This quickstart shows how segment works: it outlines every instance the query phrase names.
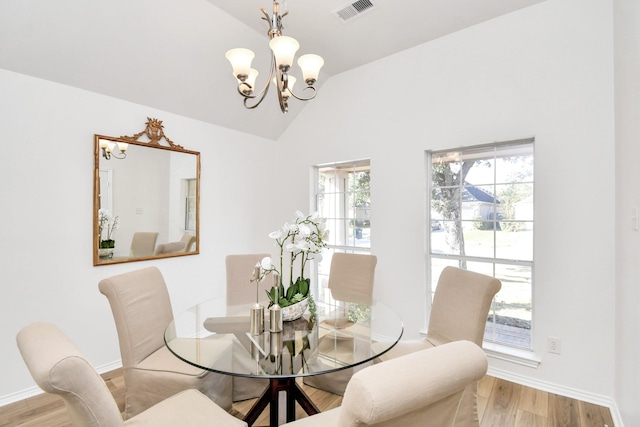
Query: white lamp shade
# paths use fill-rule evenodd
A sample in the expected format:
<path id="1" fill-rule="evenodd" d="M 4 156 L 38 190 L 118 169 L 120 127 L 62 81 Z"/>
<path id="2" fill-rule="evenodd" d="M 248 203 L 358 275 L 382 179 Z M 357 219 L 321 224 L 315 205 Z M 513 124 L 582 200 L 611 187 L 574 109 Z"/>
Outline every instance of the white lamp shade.
<path id="1" fill-rule="evenodd" d="M 249 94 L 253 92 L 255 88 L 255 82 L 259 74 L 258 70 L 251 68 L 248 76 L 244 83 L 249 84 L 248 85 L 250 86 L 242 85 L 241 90 L 245 91 Z M 242 81 L 238 79 L 238 84 L 239 84 L 243 83 Z"/>
<path id="2" fill-rule="evenodd" d="M 259 74 L 259 72 L 255 69 L 252 68 L 246 81 L 252 88 L 255 88 L 255 84 L 257 77 Z"/>
<path id="3" fill-rule="evenodd" d="M 126 151 L 128 147 L 128 143 L 120 142 L 117 143 L 119 149 L 122 153 L 126 152 Z"/>
<path id="4" fill-rule="evenodd" d="M 303 79 L 307 82 L 312 81 L 312 83 L 318 80 L 318 77 L 320 69 L 324 64 L 323 58 L 318 55 L 312 54 L 307 54 L 300 57 L 297 62 L 302 71 L 303 75 Z"/>
<path id="5" fill-rule="evenodd" d="M 240 76 L 247 76 L 250 74 L 251 64 L 252 61 L 255 56 L 254 52 L 248 49 L 240 48 L 235 48 L 237 49 L 232 49 L 226 52 L 225 56 L 230 62 L 233 68 L 233 73 L 236 78 Z"/>
<path id="6" fill-rule="evenodd" d="M 291 95 L 290 91 L 294 88 L 293 87 L 297 80 L 294 76 L 288 75 L 287 88 L 287 90 L 281 92 L 287 96 L 291 96 Z M 274 77 L 272 81 L 273 81 L 274 84 L 278 87 L 278 83 L 276 79 L 278 78 Z"/>
<path id="7" fill-rule="evenodd" d="M 283 66 L 288 67 L 292 65 L 295 54 L 299 48 L 299 43 L 293 38 L 285 36 L 279 36 L 270 40 L 269 45 L 276 59 L 276 63 L 279 68 Z"/>

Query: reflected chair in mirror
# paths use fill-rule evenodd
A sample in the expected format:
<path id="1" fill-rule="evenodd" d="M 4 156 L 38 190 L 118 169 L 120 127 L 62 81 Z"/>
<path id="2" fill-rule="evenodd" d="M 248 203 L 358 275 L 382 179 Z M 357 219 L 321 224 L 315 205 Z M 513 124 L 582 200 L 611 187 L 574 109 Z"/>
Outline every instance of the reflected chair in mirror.
<path id="1" fill-rule="evenodd" d="M 377 259 L 375 255 L 364 254 L 336 253 L 332 255 L 329 274 L 328 283 L 332 298 L 338 302 L 338 310 L 345 310 L 344 301 L 357 304 L 371 305 L 373 300 L 373 293 L 375 269 L 377 264 Z M 347 384 L 353 373 L 368 365 L 363 365 L 356 368 L 351 368 L 336 372 L 317 376 L 304 377 L 304 384 L 336 394 L 343 395 Z M 339 329 L 348 328 L 350 323 L 346 314 L 336 313 L 331 320 L 326 321 L 332 327 Z M 353 340 L 342 340 L 338 345 L 345 346 L 353 346 Z M 323 343 L 322 340 L 319 344 L 319 349 L 322 353 L 323 345 L 332 345 L 336 343 L 330 342 Z M 351 353 L 350 349 L 347 353 Z"/>
<path id="2" fill-rule="evenodd" d="M 459 406 L 466 387 L 482 378 L 486 373 L 488 365 L 484 352 L 474 343 L 467 341 L 459 341 L 406 355 L 396 359 L 370 366 L 354 374 L 347 387 L 340 407 L 289 423 L 283 425 L 292 427 L 333 426 L 339 427 L 356 426 L 402 427 L 409 426 L 434 427 L 453 426 L 459 414 Z"/>
<path id="3" fill-rule="evenodd" d="M 185 246 L 184 242 L 170 242 L 168 243 L 158 244 L 155 249 L 154 254 L 155 255 L 171 254 L 184 252 Z"/>
<path id="4" fill-rule="evenodd" d="M 151 256 L 154 254 L 158 233 L 156 232 L 135 232 L 132 239 L 131 248 L 131 255 L 134 257 L 142 257 Z"/>
<path id="5" fill-rule="evenodd" d="M 264 258 L 271 256 L 265 252 L 256 254 L 240 254 L 228 255 L 225 260 L 226 274 L 226 293 L 227 315 L 249 316 L 251 306 L 256 303 L 256 294 L 261 304 L 267 307 L 268 300 L 265 291 L 271 288 L 270 281 L 266 280 L 259 284 L 251 283 L 251 276 L 255 266 Z M 233 401 L 239 401 L 259 397 L 269 385 L 269 381 L 265 379 L 255 379 L 240 377 L 233 377 Z M 246 332 L 247 319 L 239 330 Z"/>
<path id="6" fill-rule="evenodd" d="M 180 241 L 184 243 L 184 252 L 191 252 L 195 251 L 196 240 L 196 236 L 190 234 L 184 233 Z"/>
<path id="7" fill-rule="evenodd" d="M 131 417 L 172 395 L 182 390 L 193 388 L 200 391 L 226 410 L 231 408 L 231 377 L 197 368 L 179 359 L 168 350 L 164 342 L 165 329 L 173 319 L 173 313 L 167 287 L 161 272 L 154 266 L 103 279 L 99 283 L 99 291 L 107 297 L 114 317 L 120 348 L 125 386 L 125 419 Z M 230 349 L 222 348 L 214 348 L 213 354 L 217 357 L 226 357 L 230 359 Z M 201 340 L 203 345 L 223 345 L 214 340 Z"/>
<path id="8" fill-rule="evenodd" d="M 36 322 L 25 327 L 17 333 L 16 341 L 21 354 L 35 382 L 45 392 L 61 396 L 65 404 L 70 420 L 74 426 L 107 426 L 111 427 L 126 426 L 173 427 L 178 426 L 197 427 L 205 425 L 213 425 L 225 427 L 247 427 L 246 423 L 229 414 L 197 390 L 189 389 L 168 397 L 124 422 L 115 400 L 104 381 L 79 350 L 58 327 L 50 323 Z"/>
<path id="9" fill-rule="evenodd" d="M 501 288 L 501 282 L 496 278 L 478 273 L 450 266 L 444 268 L 438 280 L 432 304 L 427 334 L 425 339 L 407 340 L 400 341 L 395 347 L 380 357 L 381 361 L 389 360 L 413 352 L 442 345 L 453 341 L 466 340 L 475 343 L 478 347 L 482 347 L 486 324 L 493 299 Z M 460 409 L 461 414 L 456 421 L 456 426 L 478 426 L 479 422 L 477 410 L 477 382 L 468 385 Z"/>

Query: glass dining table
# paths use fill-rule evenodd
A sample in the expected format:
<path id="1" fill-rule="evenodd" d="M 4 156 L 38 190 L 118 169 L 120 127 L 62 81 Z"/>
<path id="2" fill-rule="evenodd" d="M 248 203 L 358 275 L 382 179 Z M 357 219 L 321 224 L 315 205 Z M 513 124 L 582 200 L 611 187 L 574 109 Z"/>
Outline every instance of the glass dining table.
<path id="1" fill-rule="evenodd" d="M 231 376 L 269 379 L 269 385 L 243 419 L 251 426 L 269 404 L 270 408 L 270 426 L 277 426 L 279 419 L 279 400 L 281 391 L 286 393 L 286 422 L 295 420 L 295 402 L 308 414 L 312 415 L 320 411 L 296 382 L 296 378 L 307 376 L 321 375 L 351 368 L 364 366 L 389 350 L 401 339 L 404 328 L 401 319 L 390 307 L 378 302 L 369 305 L 344 302 L 314 302 L 301 318 L 291 321 L 284 321 L 282 332 L 269 332 L 269 310 L 265 309 L 265 327 L 262 333 L 251 333 L 250 316 L 251 305 L 227 307 L 224 298 L 216 298 L 197 305 L 177 315 L 165 330 L 165 344 L 176 357 L 199 368 Z"/>

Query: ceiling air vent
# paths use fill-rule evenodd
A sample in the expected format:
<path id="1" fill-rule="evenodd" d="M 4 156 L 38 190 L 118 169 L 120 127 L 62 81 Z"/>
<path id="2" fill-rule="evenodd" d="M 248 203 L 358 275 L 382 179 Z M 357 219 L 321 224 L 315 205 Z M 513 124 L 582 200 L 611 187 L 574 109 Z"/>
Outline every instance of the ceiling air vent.
<path id="1" fill-rule="evenodd" d="M 373 9 L 374 7 L 370 0 L 359 0 L 353 3 L 352 3 L 345 7 L 333 11 L 342 22 L 346 22 L 363 14 Z"/>

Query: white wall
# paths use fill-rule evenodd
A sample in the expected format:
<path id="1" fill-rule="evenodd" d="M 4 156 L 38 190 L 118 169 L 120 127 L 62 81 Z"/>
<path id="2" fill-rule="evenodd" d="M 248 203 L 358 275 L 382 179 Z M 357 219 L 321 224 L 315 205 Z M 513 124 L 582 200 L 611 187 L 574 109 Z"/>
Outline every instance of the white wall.
<path id="1" fill-rule="evenodd" d="M 591 401 L 609 401 L 614 395 L 615 272 L 614 267 L 614 152 L 612 7 L 608 0 L 553 0 L 513 13 L 406 51 L 333 78 L 324 85 L 316 100 L 309 104 L 280 140 L 279 154 L 293 176 L 290 197 L 301 205 L 308 202 L 306 179 L 309 164 L 365 158 L 371 158 L 372 252 L 378 256 L 375 295 L 403 313 L 407 338 L 415 338 L 425 325 L 425 178 L 424 150 L 442 149 L 535 136 L 535 273 L 533 346 L 542 363 L 535 369 L 491 359 L 491 369 L 567 392 Z M 548 335 L 562 339 L 562 355 L 546 352 Z"/>
<path id="2" fill-rule="evenodd" d="M 271 240 L 267 236 L 277 222 L 264 209 L 269 197 L 255 185 L 268 176 L 274 162 L 272 142 L 146 107 L 0 69 L 0 139 L 2 148 L 0 158 L 0 335 L 0 406 L 35 386 L 15 346 L 15 335 L 20 328 L 36 320 L 51 321 L 60 326 L 97 367 L 106 367 L 120 359 L 114 323 L 107 300 L 98 292 L 97 281 L 112 275 L 152 265 L 158 266 L 165 276 L 175 311 L 182 310 L 198 301 L 224 293 L 224 256 L 229 253 L 271 250 Z M 153 261 L 92 267 L 93 133 L 116 136 L 134 134 L 144 129 L 148 116 L 164 120 L 166 136 L 189 149 L 201 152 L 202 172 L 200 255 Z"/>
<path id="3" fill-rule="evenodd" d="M 640 299 L 640 231 L 634 228 L 631 218 L 633 208 L 640 208 L 640 170 L 637 165 L 640 154 L 640 123 L 638 119 L 640 112 L 640 3 L 635 0 L 614 0 L 616 48 L 615 56 L 616 77 L 616 189 L 616 272 L 617 276 L 616 333 L 616 400 L 626 425 L 633 426 L 640 425 L 640 406 L 637 401 L 640 394 L 640 361 L 637 356 L 640 352 L 640 311 L 638 307 Z"/>

